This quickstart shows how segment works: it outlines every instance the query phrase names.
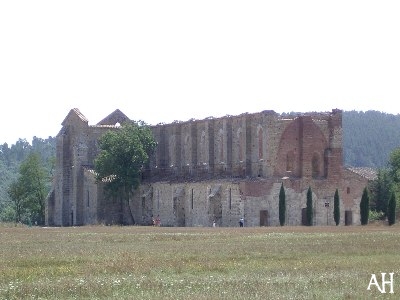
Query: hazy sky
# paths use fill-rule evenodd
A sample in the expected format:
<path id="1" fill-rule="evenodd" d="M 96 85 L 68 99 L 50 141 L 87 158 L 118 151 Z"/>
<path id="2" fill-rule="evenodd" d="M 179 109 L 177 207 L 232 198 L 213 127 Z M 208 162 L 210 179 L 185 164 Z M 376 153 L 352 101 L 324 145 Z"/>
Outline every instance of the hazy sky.
<path id="1" fill-rule="evenodd" d="M 195 118 L 215 117 L 267 110 L 286 112 L 330 111 L 335 108 L 360 111 L 375 110 L 396 114 L 400 114 L 400 1 L 250 1 L 221 1 L 217 0 L 188 1 L 116 1 L 43 1 L 0 1 L 0 98 L 1 102 L 0 131 L 0 143 L 14 143 L 21 137 L 31 142 L 33 136 L 44 138 L 56 135 L 61 128 L 61 123 L 71 108 L 77 107 L 93 125 L 118 108 L 132 119 L 145 121 L 150 124 Z"/>

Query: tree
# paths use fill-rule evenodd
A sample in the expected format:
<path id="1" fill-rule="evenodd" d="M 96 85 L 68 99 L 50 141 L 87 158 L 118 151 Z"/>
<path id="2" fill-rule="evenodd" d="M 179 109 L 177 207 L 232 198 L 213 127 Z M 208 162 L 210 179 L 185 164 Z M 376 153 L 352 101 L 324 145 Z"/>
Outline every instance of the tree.
<path id="1" fill-rule="evenodd" d="M 11 152 L 13 156 L 13 159 L 17 161 L 21 161 L 25 160 L 30 153 L 32 148 L 29 142 L 25 139 L 19 139 L 16 143 L 11 146 Z"/>
<path id="2" fill-rule="evenodd" d="M 387 209 L 388 224 L 391 225 L 392 225 L 395 223 L 396 215 L 396 199 L 395 194 L 396 193 L 392 192 L 389 201 Z"/>
<path id="3" fill-rule="evenodd" d="M 395 183 L 400 183 L 400 148 L 398 148 L 392 151 L 389 159 L 390 173 L 391 177 Z"/>
<path id="4" fill-rule="evenodd" d="M 285 192 L 283 184 L 283 182 L 280 189 L 279 198 L 279 221 L 281 226 L 283 226 L 285 223 L 286 209 L 285 196 Z"/>
<path id="5" fill-rule="evenodd" d="M 400 147 L 394 150 L 390 155 L 389 164 L 389 172 L 391 179 L 393 183 L 392 186 L 392 190 L 395 194 L 395 197 L 398 198 L 400 197 Z"/>
<path id="6" fill-rule="evenodd" d="M 312 192 L 311 187 L 309 187 L 307 193 L 306 213 L 307 220 L 307 224 L 308 226 L 312 226 L 313 216 L 312 196 Z"/>
<path id="7" fill-rule="evenodd" d="M 27 159 L 23 161 L 20 167 L 20 176 L 18 180 L 22 186 L 23 194 L 26 202 L 26 206 L 31 215 L 31 221 L 37 222 L 39 224 L 43 225 L 45 221 L 45 202 L 48 191 L 48 189 L 46 186 L 49 179 L 44 168 L 40 158 L 39 154 L 35 152 L 28 155 Z"/>
<path id="8" fill-rule="evenodd" d="M 387 169 L 381 169 L 383 170 L 378 170 L 377 179 L 372 182 L 369 186 L 371 194 L 371 198 L 370 200 L 372 208 L 379 212 L 383 212 L 386 216 L 387 207 L 391 194 L 392 186 L 392 182 L 390 174 Z"/>
<path id="9" fill-rule="evenodd" d="M 339 226 L 340 220 L 340 202 L 338 190 L 337 188 L 334 195 L 334 219 L 337 227 L 338 224 Z"/>
<path id="10" fill-rule="evenodd" d="M 123 124 L 119 130 L 113 131 L 109 131 L 102 136 L 99 140 L 100 153 L 95 160 L 96 181 L 100 181 L 106 178 L 112 179 L 105 182 L 105 190 L 109 197 L 119 197 L 121 204 L 125 200 L 127 201 L 133 225 L 135 222 L 130 203 L 130 199 L 135 189 L 139 186 L 143 169 L 149 160 L 149 157 L 156 147 L 156 143 L 154 139 L 150 128 L 144 122 L 128 122 Z M 123 224 L 122 213 L 120 223 Z"/>
<path id="11" fill-rule="evenodd" d="M 35 222 L 41 225 L 45 223 L 45 201 L 48 190 L 46 186 L 47 179 L 46 172 L 41 163 L 39 155 L 36 153 L 32 153 L 21 163 L 19 171 L 20 175 L 17 180 L 10 185 L 8 192 L 13 204 L 15 212 L 15 218 L 16 222 L 26 221 L 27 222 Z"/>
<path id="12" fill-rule="evenodd" d="M 13 145 L 9 145 L 6 143 L 0 146 L 0 208 L 0 221 L 15 221 L 15 216 L 14 203 L 10 197 L 9 190 L 12 183 L 18 180 L 20 176 L 20 167 L 23 161 L 25 161 L 29 155 L 34 152 L 38 154 L 40 158 L 40 166 L 44 167 L 46 175 L 45 181 L 46 185 L 46 191 L 50 189 L 51 185 L 51 180 L 46 176 L 50 173 L 55 156 L 55 149 L 56 139 L 50 137 L 45 140 L 33 137 L 32 146 L 25 140 L 20 139 Z M 28 218 L 28 211 L 21 216 L 21 222 L 26 222 Z"/>
<path id="13" fill-rule="evenodd" d="M 12 182 L 8 189 L 8 193 L 10 197 L 11 200 L 15 223 L 18 223 L 22 221 L 23 216 L 25 212 L 25 203 L 22 189 L 21 184 L 20 182 L 16 180 L 16 181 Z"/>
<path id="14" fill-rule="evenodd" d="M 14 221 L 14 213 L 13 213 L 11 218 L 5 216 L 6 212 L 14 212 L 14 208 L 14 204 L 10 196 L 10 187 L 13 182 L 17 180 L 18 176 L 18 169 L 14 166 L 8 166 L 6 162 L 2 160 L 0 160 L 0 200 L 0 221 Z"/>
<path id="15" fill-rule="evenodd" d="M 369 196 L 367 188 L 365 187 L 363 191 L 362 197 L 360 203 L 360 209 L 361 225 L 366 225 L 368 224 L 369 212 Z"/>

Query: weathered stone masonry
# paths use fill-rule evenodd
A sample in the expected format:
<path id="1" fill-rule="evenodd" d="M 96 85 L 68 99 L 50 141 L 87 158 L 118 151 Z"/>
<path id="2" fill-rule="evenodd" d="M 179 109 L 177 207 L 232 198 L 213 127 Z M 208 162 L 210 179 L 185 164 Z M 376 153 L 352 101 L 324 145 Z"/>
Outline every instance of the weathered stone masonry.
<path id="1" fill-rule="evenodd" d="M 339 109 L 328 113 L 315 113 L 284 117 L 271 111 L 218 118 L 211 118 L 151 126 L 158 145 L 143 175 L 143 182 L 130 203 L 136 224 L 150 225 L 152 216 L 160 216 L 163 226 L 211 226 L 214 219 L 219 226 L 237 226 L 240 217 L 245 217 L 245 226 L 273 226 L 279 224 L 278 197 L 281 184 L 285 187 L 287 203 L 287 225 L 302 225 L 307 190 L 310 185 L 313 191 L 314 213 L 314 223 L 318 225 L 334 224 L 333 215 L 333 197 L 337 187 L 340 193 L 342 224 L 359 224 L 359 203 L 363 189 L 367 184 L 367 179 L 343 167 L 342 132 L 342 113 Z M 89 125 L 88 121 L 78 109 L 72 109 L 62 123 L 62 128 L 57 137 L 57 164 L 52 193 L 48 199 L 46 214 L 47 225 L 66 226 L 92 224 L 132 223 L 127 203 L 105 198 L 102 184 L 96 184 L 93 171 L 93 162 L 98 152 L 97 139 L 108 130 L 118 130 L 118 125 L 130 119 L 117 110 L 95 125 Z"/>

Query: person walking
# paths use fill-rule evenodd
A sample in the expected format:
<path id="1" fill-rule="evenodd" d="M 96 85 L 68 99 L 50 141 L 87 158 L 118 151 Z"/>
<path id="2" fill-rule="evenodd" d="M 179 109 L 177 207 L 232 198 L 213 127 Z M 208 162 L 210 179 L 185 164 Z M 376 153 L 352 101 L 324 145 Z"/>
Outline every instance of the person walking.
<path id="1" fill-rule="evenodd" d="M 244 218 L 242 218 L 244 217 L 240 218 L 239 223 L 240 227 L 244 227 Z"/>

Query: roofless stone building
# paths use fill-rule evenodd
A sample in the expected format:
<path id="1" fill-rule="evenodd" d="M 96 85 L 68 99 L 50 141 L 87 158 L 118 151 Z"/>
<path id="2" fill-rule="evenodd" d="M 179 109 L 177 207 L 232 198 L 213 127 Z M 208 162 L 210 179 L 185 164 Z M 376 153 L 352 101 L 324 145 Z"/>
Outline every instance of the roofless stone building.
<path id="1" fill-rule="evenodd" d="M 218 226 L 238 226 L 239 218 L 244 217 L 246 226 L 279 226 L 279 214 L 278 207 L 280 186 L 283 182 L 286 193 L 286 225 L 302 225 L 305 221 L 306 196 L 308 187 L 313 189 L 314 225 L 333 225 L 333 201 L 335 190 L 339 190 L 341 205 L 341 224 L 360 224 L 359 205 L 363 189 L 368 184 L 368 179 L 343 166 L 342 123 L 342 111 L 336 109 L 328 113 L 309 113 L 290 116 L 283 116 L 271 111 L 240 115 L 155 125 L 151 127 L 158 146 L 143 174 L 143 182 L 136 192 L 129 208 L 128 203 L 106 198 L 103 192 L 103 184 L 95 182 L 93 163 L 99 150 L 97 140 L 108 130 L 115 130 L 129 118 L 118 109 L 95 125 L 89 125 L 85 116 L 76 108 L 70 111 L 62 123 L 62 128 L 57 137 L 56 169 L 52 190 L 48 198 L 46 210 L 46 223 L 50 226 L 70 226 L 92 224 L 112 224 L 117 223 L 149 225 L 152 217 L 160 216 L 163 226 L 211 226 L 214 220 Z M 130 214 L 130 209 L 133 213 L 134 221 Z"/>

